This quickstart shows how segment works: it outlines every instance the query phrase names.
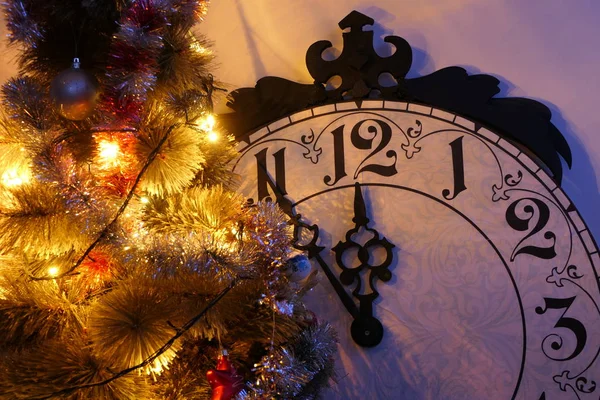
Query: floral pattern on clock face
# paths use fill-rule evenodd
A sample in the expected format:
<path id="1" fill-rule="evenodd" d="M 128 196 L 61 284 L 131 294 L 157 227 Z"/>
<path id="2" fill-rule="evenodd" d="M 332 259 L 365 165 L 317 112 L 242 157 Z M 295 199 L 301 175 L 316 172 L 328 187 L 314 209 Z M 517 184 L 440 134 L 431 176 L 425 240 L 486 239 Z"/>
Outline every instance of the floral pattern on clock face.
<path id="1" fill-rule="evenodd" d="M 319 316 L 332 322 L 339 332 L 339 381 L 326 398 L 339 399 L 369 398 L 450 399 L 598 399 L 600 331 L 599 289 L 596 271 L 600 264 L 597 247 L 571 202 L 536 163 L 509 142 L 463 118 L 425 106 L 395 102 L 366 101 L 359 107 L 355 102 L 325 106 L 297 113 L 249 135 L 247 142 L 240 143 L 240 156 L 233 169 L 242 176 L 241 192 L 254 202 L 269 198 L 280 203 L 295 225 L 299 248 L 307 251 L 316 268 L 324 270 L 320 284 L 309 294 L 308 302 Z M 358 228 L 388 242 L 387 249 L 361 250 L 335 258 L 352 240 L 359 241 L 354 233 Z M 384 254 L 392 255 L 390 265 L 377 270 Z M 374 340 L 380 323 L 383 337 Z"/>

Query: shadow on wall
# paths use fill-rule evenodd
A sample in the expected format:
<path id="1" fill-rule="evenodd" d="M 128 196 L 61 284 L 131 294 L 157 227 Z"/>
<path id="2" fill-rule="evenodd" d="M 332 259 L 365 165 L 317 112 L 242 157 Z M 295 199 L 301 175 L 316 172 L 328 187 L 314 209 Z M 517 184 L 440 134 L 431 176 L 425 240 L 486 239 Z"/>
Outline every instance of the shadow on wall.
<path id="1" fill-rule="evenodd" d="M 578 203 L 583 203 L 600 204 L 600 192 L 597 182 L 597 178 L 590 157 L 581 141 L 573 128 L 573 124 L 564 118 L 557 106 L 542 98 L 528 97 L 527 98 L 540 102 L 550 109 L 552 116 L 551 121 L 563 135 L 569 144 L 572 154 L 573 164 L 570 169 L 563 160 L 564 172 L 562 182 L 560 186 L 577 208 Z M 476 67 L 469 65 L 457 65 L 465 69 L 470 75 L 475 74 L 485 74 L 493 76 L 499 80 L 500 93 L 494 97 L 510 97 L 512 93 L 521 89 L 499 74 L 486 72 L 480 70 Z M 588 215 L 581 215 L 588 227 L 600 226 L 600 213 L 591 213 Z M 591 231 L 593 237 L 600 237 L 600 232 L 595 232 Z"/>
<path id="2" fill-rule="evenodd" d="M 264 22 L 260 27 L 261 31 L 256 31 L 252 26 L 248 18 L 249 15 L 247 5 L 240 0 L 234 0 L 234 7 L 237 12 L 241 27 L 242 47 L 249 61 L 249 65 L 238 65 L 238 67 L 252 70 L 256 81 L 264 77 L 271 75 L 267 73 L 267 67 L 262 59 L 272 60 L 268 63 L 271 64 L 273 59 L 275 59 L 292 71 L 296 71 L 296 75 L 308 75 L 304 64 L 299 68 L 292 58 L 281 52 L 276 41 L 274 42 L 270 36 L 269 32 L 273 32 L 276 27 L 270 26 L 268 22 Z M 262 48 L 262 54 L 258 51 Z M 300 51 L 305 51 L 305 48 Z"/>
<path id="3" fill-rule="evenodd" d="M 557 107 L 553 104 L 543 100 L 534 98 L 547 106 L 552 111 L 552 121 L 555 125 L 563 134 L 567 140 L 571 148 L 573 160 L 572 172 L 564 175 L 561 187 L 571 198 L 576 208 L 578 203 L 577 199 L 585 199 L 586 203 L 600 205 L 600 194 L 597 182 L 597 178 L 590 157 L 576 132 L 572 128 L 573 124 L 564 118 L 562 114 Z M 596 212 L 581 216 L 589 227 L 596 227 L 600 226 L 600 213 Z M 595 232 L 591 231 L 593 237 L 600 238 L 600 232 Z"/>
<path id="4" fill-rule="evenodd" d="M 265 66 L 260 56 L 255 38 L 255 34 L 247 20 L 245 11 L 242 5 L 242 0 L 235 0 L 235 7 L 238 13 L 240 23 L 244 33 L 243 37 L 245 38 L 246 48 L 251 59 L 254 72 L 257 77 L 262 77 L 267 75 Z"/>
<path id="5" fill-rule="evenodd" d="M 374 47 L 376 51 L 380 56 L 385 57 L 392 55 L 395 51 L 394 46 L 384 41 L 385 37 L 395 34 L 394 29 L 388 27 L 397 25 L 396 16 L 378 7 L 370 6 L 361 11 L 375 20 L 373 28 L 374 34 Z M 435 71 L 435 66 L 425 47 L 426 43 L 423 34 L 418 31 L 409 31 L 403 30 L 402 36 L 410 43 L 412 50 L 412 65 L 407 75 L 407 78 L 412 78 L 429 74 Z"/>

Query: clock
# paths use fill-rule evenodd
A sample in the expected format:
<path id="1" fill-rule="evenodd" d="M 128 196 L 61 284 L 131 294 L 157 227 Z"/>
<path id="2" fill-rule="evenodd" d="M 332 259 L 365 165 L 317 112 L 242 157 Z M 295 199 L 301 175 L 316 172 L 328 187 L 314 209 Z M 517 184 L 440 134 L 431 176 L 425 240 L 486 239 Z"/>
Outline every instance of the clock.
<path id="1" fill-rule="evenodd" d="M 324 278 L 308 296 L 309 305 L 319 317 L 332 322 L 339 334 L 338 383 L 326 398 L 339 399 L 598 399 L 600 372 L 600 291 L 598 277 L 600 254 L 592 236 L 568 196 L 560 189 L 561 166 L 559 157 L 570 158 L 566 142 L 549 121 L 549 113 L 541 104 L 521 99 L 498 103 L 468 96 L 488 89 L 485 76 L 474 80 L 450 102 L 450 96 L 438 91 L 456 87 L 455 70 L 415 82 L 402 79 L 410 66 L 410 48 L 401 37 L 386 38 L 397 50 L 388 66 L 372 50 L 372 33 L 361 29 L 374 21 L 355 11 L 339 23 L 344 32 L 344 50 L 337 61 L 324 61 L 319 56 L 330 44 L 318 41 L 307 52 L 307 64 L 317 83 L 299 86 L 273 78 L 254 88 L 234 92 L 232 105 L 240 111 L 245 98 L 259 99 L 252 115 L 238 112 L 237 126 L 262 123 L 263 114 L 283 116 L 240 134 L 239 155 L 232 168 L 241 178 L 240 191 L 252 202 L 277 201 L 294 227 L 294 246 L 305 253 Z M 386 88 L 373 78 L 391 70 L 398 84 Z M 323 84 L 337 71 L 343 85 L 328 92 Z M 268 99 L 286 98 L 269 106 Z M 464 71 L 461 84 L 470 83 Z"/>

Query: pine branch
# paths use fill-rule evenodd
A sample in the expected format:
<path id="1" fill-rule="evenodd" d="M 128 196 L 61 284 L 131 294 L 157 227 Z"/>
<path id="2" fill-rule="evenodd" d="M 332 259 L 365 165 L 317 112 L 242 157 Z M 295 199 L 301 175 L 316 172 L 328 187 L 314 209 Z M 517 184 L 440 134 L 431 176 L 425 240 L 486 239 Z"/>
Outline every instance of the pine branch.
<path id="1" fill-rule="evenodd" d="M 46 280 L 56 280 L 68 276 L 74 275 L 74 271 L 79 267 L 90 253 L 102 240 L 116 223 L 119 218 L 124 212 L 133 197 L 138 186 L 144 174 L 155 159 L 175 128 L 179 127 L 182 124 L 175 124 L 170 126 L 155 148 L 149 155 L 144 165 L 137 176 L 125 200 L 111 221 L 99 234 L 95 241 L 90 245 L 73 266 L 66 271 L 56 276 L 44 276 L 38 277 L 34 276 L 30 276 L 30 279 L 35 281 Z"/>
<path id="2" fill-rule="evenodd" d="M 234 226 L 239 219 L 244 200 L 241 196 L 226 190 L 219 185 L 208 189 L 198 187 L 192 188 L 166 199 L 152 199 L 149 203 L 142 221 L 155 232 L 159 233 L 196 232 L 215 232 L 230 226 Z"/>
<path id="3" fill-rule="evenodd" d="M 117 373 L 113 376 L 109 378 L 99 382 L 92 383 L 69 387 L 49 394 L 41 397 L 32 397 L 31 400 L 43 400 L 55 397 L 67 395 L 78 390 L 100 386 L 108 384 L 136 370 L 144 367 L 150 364 L 166 351 L 182 336 L 190 329 L 234 287 L 239 281 L 235 279 L 226 287 L 199 313 L 178 329 L 175 335 L 153 354 L 140 363 Z"/>
<path id="4" fill-rule="evenodd" d="M 178 193 L 188 187 L 202 166 L 204 159 L 201 149 L 202 136 L 198 134 L 197 130 L 183 123 L 171 133 L 168 146 L 161 150 L 160 155 L 148 169 L 140 188 L 149 195 L 168 196 Z M 165 117 L 165 112 L 157 108 L 155 113 L 151 111 L 149 116 L 145 122 L 147 126 L 138 135 L 138 142 L 135 147 L 135 155 L 141 159 L 145 159 L 163 136 L 162 121 Z"/>

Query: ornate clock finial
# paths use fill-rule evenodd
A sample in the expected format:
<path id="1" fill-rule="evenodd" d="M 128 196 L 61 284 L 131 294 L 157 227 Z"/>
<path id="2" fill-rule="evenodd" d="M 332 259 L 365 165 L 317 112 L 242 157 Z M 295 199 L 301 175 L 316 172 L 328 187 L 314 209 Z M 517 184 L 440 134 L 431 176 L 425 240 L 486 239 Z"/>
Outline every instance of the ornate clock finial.
<path id="1" fill-rule="evenodd" d="M 306 64 L 311 75 L 317 84 L 326 84 L 331 77 L 338 75 L 343 79 L 339 88 L 327 92 L 329 98 L 334 99 L 368 97 L 372 90 L 376 90 L 383 94 L 394 93 L 398 91 L 412 63 L 412 50 L 410 46 L 403 38 L 396 36 L 388 36 L 383 40 L 395 46 L 396 50 L 394 54 L 388 57 L 382 57 L 377 54 L 373 46 L 373 31 L 364 31 L 363 26 L 375 24 L 373 19 L 357 11 L 353 11 L 338 23 L 341 29 L 351 29 L 343 34 L 343 40 L 344 46 L 341 54 L 336 60 L 328 61 L 322 58 L 322 52 L 333 45 L 328 41 L 319 41 L 310 46 L 306 55 Z M 379 82 L 380 74 L 389 73 L 400 83 L 391 87 L 384 87 Z"/>
<path id="2" fill-rule="evenodd" d="M 352 32 L 357 32 L 362 31 L 362 28 L 367 25 L 373 25 L 375 20 L 355 10 L 354 10 L 341 20 L 338 25 L 342 29 L 350 28 Z"/>

